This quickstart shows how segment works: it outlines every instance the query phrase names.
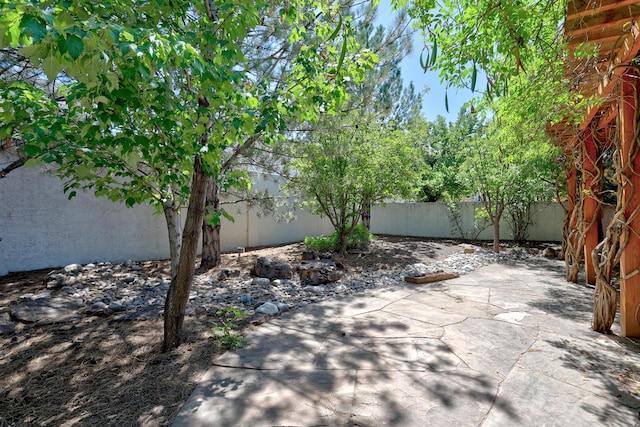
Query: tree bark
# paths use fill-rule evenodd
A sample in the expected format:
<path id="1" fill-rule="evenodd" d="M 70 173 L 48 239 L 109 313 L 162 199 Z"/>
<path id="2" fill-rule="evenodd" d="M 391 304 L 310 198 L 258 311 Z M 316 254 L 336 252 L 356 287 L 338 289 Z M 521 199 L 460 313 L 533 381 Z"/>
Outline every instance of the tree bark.
<path id="1" fill-rule="evenodd" d="M 363 225 L 365 226 L 367 230 L 371 230 L 370 226 L 371 220 L 371 202 L 368 201 L 364 203 L 364 208 L 361 216 Z"/>
<path id="2" fill-rule="evenodd" d="M 202 253 L 200 269 L 210 269 L 218 266 L 221 262 L 221 246 L 220 239 L 221 223 L 219 222 L 213 227 L 206 219 L 202 225 L 203 238 L 202 245 Z M 218 180 L 216 176 L 210 176 L 207 180 L 207 184 L 205 208 L 210 211 L 218 211 L 220 207 L 220 189 Z"/>
<path id="3" fill-rule="evenodd" d="M 494 234 L 493 245 L 493 250 L 496 254 L 500 252 L 500 217 L 495 217 L 493 221 Z"/>
<path id="4" fill-rule="evenodd" d="M 347 248 L 347 241 L 348 235 L 343 231 L 345 230 L 340 230 L 338 234 L 339 238 L 339 254 L 342 258 L 346 256 Z"/>
<path id="5" fill-rule="evenodd" d="M 164 338 L 162 351 L 166 352 L 179 346 L 181 342 L 181 331 L 183 323 L 191 286 L 195 272 L 195 266 L 201 227 L 204 216 L 204 207 L 207 178 L 204 172 L 201 158 L 197 155 L 194 160 L 194 169 L 187 215 L 184 230 L 177 274 L 172 280 L 165 303 L 164 318 Z"/>
<path id="6" fill-rule="evenodd" d="M 177 274 L 181 249 L 182 231 L 181 227 L 182 227 L 178 209 L 174 201 L 163 202 L 163 210 L 166 222 L 168 232 L 170 252 L 171 268 L 171 279 L 173 281 Z"/>

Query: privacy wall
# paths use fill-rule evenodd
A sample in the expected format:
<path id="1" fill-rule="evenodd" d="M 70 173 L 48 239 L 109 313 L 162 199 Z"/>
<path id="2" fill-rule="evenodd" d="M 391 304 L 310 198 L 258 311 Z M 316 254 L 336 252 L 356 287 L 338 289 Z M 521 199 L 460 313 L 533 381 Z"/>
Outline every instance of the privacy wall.
<path id="1" fill-rule="evenodd" d="M 154 208 L 147 206 L 127 208 L 122 204 L 96 197 L 90 192 L 79 191 L 75 198 L 68 200 L 63 191 L 61 181 L 50 172 L 40 167 L 30 168 L 23 167 L 12 172 L 0 181 L 0 276 L 12 272 L 61 266 L 71 263 L 158 259 L 167 258 L 169 252 L 164 217 L 155 214 Z M 302 240 L 305 236 L 330 234 L 332 230 L 328 220 L 297 210 L 293 222 L 278 222 L 275 215 L 259 216 L 258 209 L 250 208 L 244 203 L 230 205 L 227 210 L 236 220 L 232 223 L 223 219 L 222 230 L 222 251 L 236 251 L 238 247 L 253 247 L 288 243 Z M 437 203 L 391 203 L 383 207 L 375 207 L 372 212 L 372 229 L 373 233 L 441 238 L 460 238 L 459 230 L 452 226 L 449 212 L 445 205 Z M 542 205 L 537 209 L 530 235 L 531 240 L 561 240 L 562 208 L 556 204 Z M 256 174 L 254 188 L 278 194 L 279 182 L 273 176 Z M 475 204 L 462 204 L 460 218 L 463 230 L 473 228 Z M 483 239 L 492 239 L 492 231 L 488 228 L 478 236 Z M 511 239 L 509 228 L 504 224 L 502 239 Z"/>

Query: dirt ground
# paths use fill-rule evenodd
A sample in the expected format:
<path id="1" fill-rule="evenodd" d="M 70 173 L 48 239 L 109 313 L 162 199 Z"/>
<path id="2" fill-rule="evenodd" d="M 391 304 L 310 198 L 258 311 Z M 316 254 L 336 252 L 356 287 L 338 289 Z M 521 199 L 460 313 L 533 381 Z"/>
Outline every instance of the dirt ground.
<path id="1" fill-rule="evenodd" d="M 225 350 L 210 332 L 217 319 L 204 315 L 189 317 L 185 320 L 186 342 L 173 352 L 164 354 L 159 351 L 163 332 L 162 317 L 157 315 L 143 320 L 114 320 L 107 317 L 84 317 L 75 322 L 52 324 L 19 324 L 14 334 L 0 336 L 0 427 L 17 425 L 88 426 L 122 426 L 126 425 L 159 426 L 170 423 L 212 361 Z M 346 267 L 356 272 L 362 269 L 392 270 L 402 268 L 409 263 L 428 262 L 463 251 L 456 241 L 429 241 L 411 238 L 380 237 L 372 243 L 369 252 L 351 254 L 343 261 Z M 8 312 L 22 294 L 44 291 L 43 279 L 50 269 L 0 276 L 0 313 Z M 258 256 L 272 256 L 295 262 L 301 259 L 303 244 L 297 244 L 247 251 L 239 260 L 237 254 L 224 254 L 222 267 L 249 269 Z M 164 261 L 141 262 L 144 273 L 168 275 L 168 263 Z M 248 322 L 244 327 L 244 333 L 255 326 Z M 217 274 L 213 271 L 202 274 Z"/>

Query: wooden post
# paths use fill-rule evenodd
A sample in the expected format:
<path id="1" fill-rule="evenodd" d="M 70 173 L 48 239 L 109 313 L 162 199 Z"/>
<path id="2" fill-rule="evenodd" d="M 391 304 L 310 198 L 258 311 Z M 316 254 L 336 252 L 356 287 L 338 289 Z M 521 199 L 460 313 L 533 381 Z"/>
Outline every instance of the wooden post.
<path id="1" fill-rule="evenodd" d="M 623 234 L 624 241 L 620 243 L 624 248 L 621 258 L 620 311 L 621 335 L 628 337 L 640 337 L 640 274 L 633 275 L 640 266 L 640 215 L 633 216 L 640 203 L 640 156 L 636 155 L 639 139 L 636 133 L 637 121 L 638 96 L 637 71 L 628 68 L 622 76 L 622 91 L 619 109 L 622 164 L 627 167 L 623 170 L 623 182 L 622 199 L 625 207 L 624 212 L 628 222 L 628 232 Z"/>
<path id="2" fill-rule="evenodd" d="M 582 135 L 582 159 L 583 171 L 582 188 L 584 200 L 583 202 L 584 250 L 584 258 L 586 282 L 589 284 L 595 284 L 596 280 L 595 270 L 591 254 L 599 242 L 598 235 L 597 213 L 598 207 L 598 191 L 599 185 L 597 178 L 597 170 L 596 165 L 598 153 L 598 148 L 595 142 L 591 128 L 587 128 Z"/>

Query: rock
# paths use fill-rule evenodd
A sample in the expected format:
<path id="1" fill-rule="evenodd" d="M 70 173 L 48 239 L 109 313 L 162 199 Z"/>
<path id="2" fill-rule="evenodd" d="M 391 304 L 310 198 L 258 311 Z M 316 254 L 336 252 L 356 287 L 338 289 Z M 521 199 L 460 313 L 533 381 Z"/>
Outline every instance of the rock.
<path id="1" fill-rule="evenodd" d="M 242 272 L 238 269 L 223 269 L 219 271 L 217 280 L 221 281 L 226 280 L 230 278 L 239 277 L 241 273 Z"/>
<path id="2" fill-rule="evenodd" d="M 257 259 L 251 271 L 252 275 L 265 278 L 274 279 L 289 279 L 293 277 L 293 272 L 291 266 L 287 263 L 281 260 L 276 259 L 272 259 L 268 257 L 261 257 Z"/>
<path id="3" fill-rule="evenodd" d="M 267 286 L 271 284 L 271 280 L 267 278 L 263 277 L 256 277 L 252 280 L 252 284 L 256 286 Z"/>
<path id="4" fill-rule="evenodd" d="M 68 284 L 68 278 L 63 274 L 58 273 L 54 271 L 48 274 L 44 281 L 45 286 L 50 289 L 58 289 L 62 288 Z"/>
<path id="5" fill-rule="evenodd" d="M 306 262 L 297 267 L 297 271 L 300 277 L 301 283 L 304 286 L 314 286 L 336 282 L 342 277 L 343 273 L 337 270 L 335 263 L 328 261 L 322 261 L 318 262 Z"/>
<path id="6" fill-rule="evenodd" d="M 543 252 L 543 256 L 546 258 L 551 259 L 555 259 L 558 257 L 558 253 L 555 249 L 551 247 L 547 247 Z"/>
<path id="7" fill-rule="evenodd" d="M 129 284 L 134 282 L 136 278 L 134 275 L 127 274 L 122 280 L 124 283 L 128 283 Z"/>
<path id="8" fill-rule="evenodd" d="M 111 302 L 108 306 L 109 309 L 114 312 L 121 312 L 126 310 L 126 307 L 123 305 L 117 302 Z"/>
<path id="9" fill-rule="evenodd" d="M 17 321 L 28 323 L 32 323 L 45 320 L 50 321 L 68 321 L 74 319 L 78 311 L 81 307 L 76 300 L 65 297 L 57 297 L 55 298 L 49 298 L 33 300 L 29 300 L 19 303 L 11 310 L 10 314 L 11 318 Z"/>
<path id="10" fill-rule="evenodd" d="M 459 245 L 463 250 L 464 253 L 467 254 L 472 254 L 476 252 L 476 248 L 473 245 L 469 244 L 463 243 Z"/>
<path id="11" fill-rule="evenodd" d="M 309 251 L 303 251 L 302 256 L 302 260 L 305 261 L 312 261 L 320 259 L 318 255 L 315 251 L 311 250 L 307 250 Z"/>
<path id="12" fill-rule="evenodd" d="M 428 266 L 422 263 L 418 263 L 414 264 L 406 265 L 404 274 L 407 276 L 420 277 L 429 274 L 433 274 L 442 271 L 441 269 L 434 265 Z"/>
<path id="13" fill-rule="evenodd" d="M 304 289 L 310 292 L 312 292 L 318 294 L 323 294 L 325 291 L 326 290 L 324 286 L 308 286 L 304 288 Z"/>
<path id="14" fill-rule="evenodd" d="M 252 302 L 252 298 L 251 295 L 243 295 L 237 298 L 243 304 L 249 304 Z"/>
<path id="15" fill-rule="evenodd" d="M 335 292 L 345 292 L 347 289 L 347 287 L 343 284 L 338 284 L 334 289 Z"/>
<path id="16" fill-rule="evenodd" d="M 80 264 L 74 263 L 72 264 L 70 264 L 64 267 L 63 270 L 68 273 L 74 273 L 80 271 L 82 267 Z"/>
<path id="17" fill-rule="evenodd" d="M 274 301 L 273 303 L 278 309 L 280 313 L 289 311 L 289 306 L 285 303 L 278 301 Z"/>
<path id="18" fill-rule="evenodd" d="M 15 332 L 15 325 L 11 320 L 9 313 L 3 313 L 1 314 L 0 315 L 0 335 L 6 335 L 11 334 Z"/>
<path id="19" fill-rule="evenodd" d="M 269 302 L 266 302 L 261 305 L 255 310 L 258 313 L 269 315 L 274 315 L 278 313 L 279 311 L 278 306 L 273 303 Z"/>

